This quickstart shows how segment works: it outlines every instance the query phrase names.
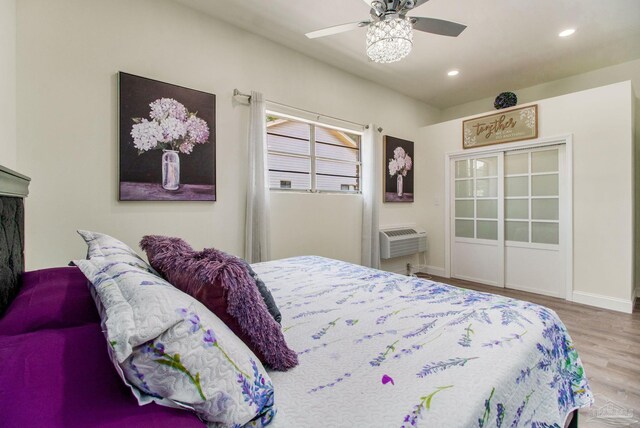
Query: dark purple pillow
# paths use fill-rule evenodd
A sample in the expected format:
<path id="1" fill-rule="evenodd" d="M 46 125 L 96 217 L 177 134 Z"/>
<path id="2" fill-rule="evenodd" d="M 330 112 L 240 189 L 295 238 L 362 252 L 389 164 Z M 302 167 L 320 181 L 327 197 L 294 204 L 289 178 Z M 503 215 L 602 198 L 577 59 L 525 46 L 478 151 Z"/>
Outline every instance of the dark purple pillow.
<path id="1" fill-rule="evenodd" d="M 221 319 L 256 355 L 262 363 L 275 370 L 286 370 L 298 364 L 297 354 L 288 348 L 279 325 L 269 313 L 244 260 L 214 249 L 206 249 L 197 253 L 182 239 L 159 236 L 145 236 L 140 243 L 141 248 L 145 251 L 152 267 L 176 287 L 200 301 Z"/>
<path id="2" fill-rule="evenodd" d="M 22 285 L 21 290 L 0 320 L 0 335 L 16 335 L 46 329 L 65 328 L 100 322 L 99 316 L 88 289 L 86 278 L 77 267 L 59 267 L 27 272 L 22 275 Z"/>
<path id="3" fill-rule="evenodd" d="M 191 412 L 152 404 L 141 407 L 132 396 L 131 391 L 122 381 L 114 369 L 108 355 L 108 346 L 99 323 L 62 329 L 49 329 L 21 335 L 0 337 L 0 360 L 2 364 L 0 371 L 0 427 L 94 428 L 143 427 L 201 428 L 205 425 Z"/>

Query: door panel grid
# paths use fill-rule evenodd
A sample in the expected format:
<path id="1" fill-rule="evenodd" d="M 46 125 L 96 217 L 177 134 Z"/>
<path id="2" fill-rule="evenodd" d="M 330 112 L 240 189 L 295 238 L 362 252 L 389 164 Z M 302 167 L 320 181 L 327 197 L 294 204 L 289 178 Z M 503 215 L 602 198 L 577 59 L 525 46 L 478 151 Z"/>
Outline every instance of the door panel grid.
<path id="1" fill-rule="evenodd" d="M 559 165 L 558 148 L 547 148 L 539 150 L 522 153 L 505 153 L 505 241 L 512 242 L 539 244 L 558 245 L 560 233 L 559 222 Z"/>
<path id="2" fill-rule="evenodd" d="M 566 270 L 564 265 L 566 240 L 564 236 L 564 223 L 568 218 L 564 213 L 567 179 L 564 175 L 566 157 L 564 144 L 544 147 L 530 147 L 508 151 L 495 151 L 489 154 L 471 155 L 451 158 L 450 168 L 451 192 L 450 198 L 451 222 L 451 273 L 453 277 L 560 297 L 564 295 Z"/>
<path id="3" fill-rule="evenodd" d="M 499 164 L 497 156 L 481 158 L 460 160 L 455 162 L 455 197 L 454 212 L 455 234 L 456 238 L 498 240 L 498 192 Z"/>

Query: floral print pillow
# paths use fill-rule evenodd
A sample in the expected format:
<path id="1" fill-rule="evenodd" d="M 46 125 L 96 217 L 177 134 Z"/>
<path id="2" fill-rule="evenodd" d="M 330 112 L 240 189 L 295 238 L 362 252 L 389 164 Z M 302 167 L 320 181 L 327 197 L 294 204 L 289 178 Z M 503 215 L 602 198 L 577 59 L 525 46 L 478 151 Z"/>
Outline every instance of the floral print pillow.
<path id="1" fill-rule="evenodd" d="M 141 405 L 153 400 L 160 404 L 191 409 L 206 422 L 232 427 L 245 425 L 262 426 L 269 424 L 275 415 L 273 385 L 261 362 L 229 328 L 203 305 L 153 274 L 124 262 L 95 259 L 74 261 L 92 284 L 92 293 L 100 310 L 105 334 L 116 369 L 132 388 Z"/>
<path id="2" fill-rule="evenodd" d="M 117 239 L 105 234 L 83 230 L 76 231 L 83 239 L 88 246 L 87 259 L 92 259 L 116 261 L 120 261 L 147 271 L 159 276 L 157 272 L 143 259 L 132 249 L 127 245 Z"/>

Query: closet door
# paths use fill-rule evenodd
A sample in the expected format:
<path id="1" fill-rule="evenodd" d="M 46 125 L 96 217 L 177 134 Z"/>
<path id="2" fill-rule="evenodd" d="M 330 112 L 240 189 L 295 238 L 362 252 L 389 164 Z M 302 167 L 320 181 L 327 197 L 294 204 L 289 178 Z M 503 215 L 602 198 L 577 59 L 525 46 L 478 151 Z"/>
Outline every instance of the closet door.
<path id="1" fill-rule="evenodd" d="M 562 239 L 564 226 L 561 221 L 561 214 L 565 201 L 566 178 L 563 170 L 565 150 L 565 145 L 531 150 L 506 152 L 504 158 L 505 262 L 505 287 L 565 298 L 565 273 L 564 252 L 566 245 Z"/>
<path id="2" fill-rule="evenodd" d="M 502 178 L 503 162 L 503 153 L 488 155 L 453 159 L 451 165 L 451 187 L 453 195 L 450 199 L 452 217 L 451 246 L 452 258 L 451 273 L 453 277 L 496 286 L 503 287 L 504 281 L 504 263 L 503 202 L 503 182 Z"/>

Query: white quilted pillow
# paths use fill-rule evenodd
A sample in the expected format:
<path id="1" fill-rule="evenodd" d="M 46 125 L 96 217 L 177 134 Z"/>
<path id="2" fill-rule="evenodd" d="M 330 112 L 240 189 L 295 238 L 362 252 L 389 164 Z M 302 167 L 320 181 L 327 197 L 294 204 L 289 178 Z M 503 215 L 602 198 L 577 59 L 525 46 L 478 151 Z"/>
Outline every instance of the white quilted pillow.
<path id="1" fill-rule="evenodd" d="M 105 234 L 83 230 L 76 231 L 83 239 L 88 246 L 87 259 L 94 259 L 114 261 L 121 261 L 160 276 L 153 268 L 132 249 L 129 246 L 117 239 Z"/>
<path id="2" fill-rule="evenodd" d="M 258 359 L 226 325 L 203 305 L 157 276 L 121 261 L 92 259 L 74 261 L 93 285 L 92 294 L 97 297 L 106 337 L 111 347 L 111 354 L 120 374 L 140 390 L 134 393 L 143 405 L 152 399 L 160 404 L 193 409 L 204 421 L 227 426 L 241 426 L 251 422 L 255 426 L 267 425 L 276 413 L 273 407 L 273 387 L 268 375 Z"/>

